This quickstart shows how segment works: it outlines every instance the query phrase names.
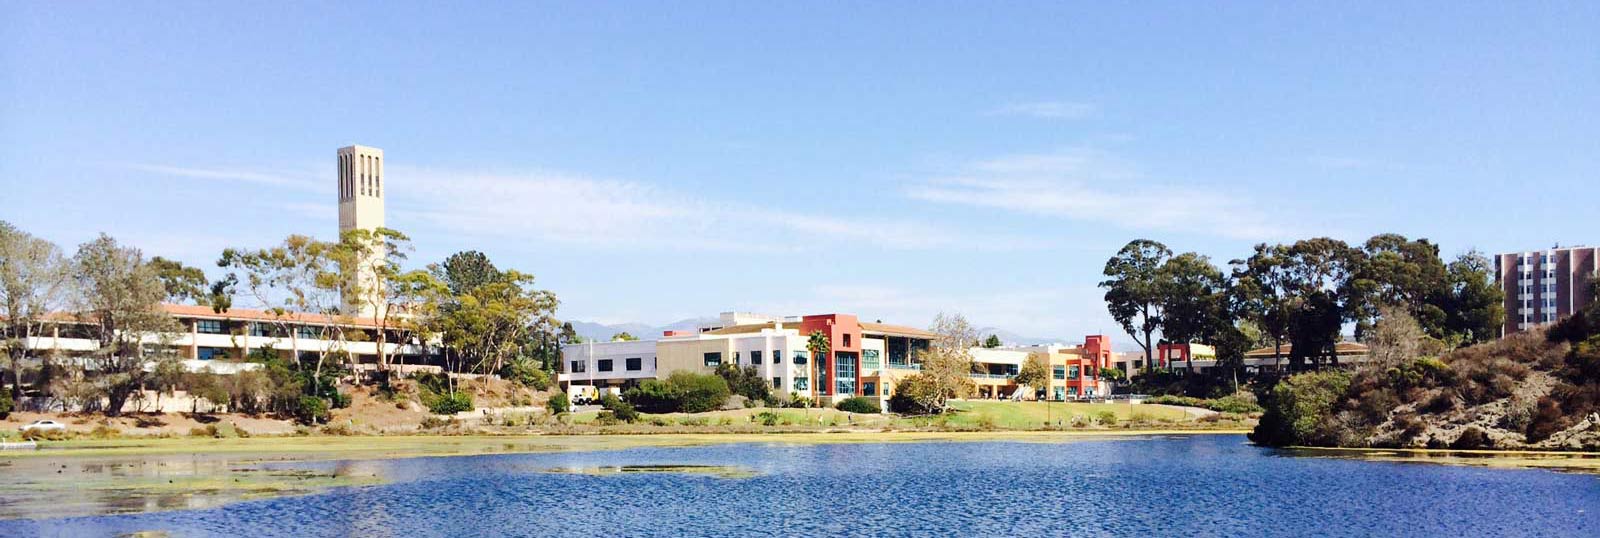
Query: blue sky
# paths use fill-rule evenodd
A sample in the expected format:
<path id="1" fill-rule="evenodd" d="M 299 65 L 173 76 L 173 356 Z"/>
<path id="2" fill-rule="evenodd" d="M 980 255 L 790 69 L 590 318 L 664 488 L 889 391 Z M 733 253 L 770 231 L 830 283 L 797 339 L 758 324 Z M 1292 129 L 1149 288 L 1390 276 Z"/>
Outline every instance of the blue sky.
<path id="1" fill-rule="evenodd" d="M 944 310 L 1027 335 L 1065 337 L 1115 330 L 1095 289 L 1104 260 L 1130 238 L 1148 237 L 1225 262 L 1259 242 L 1325 235 L 1356 241 L 1386 231 L 1434 239 L 1451 255 L 1472 248 L 1493 252 L 1595 241 L 1600 155 L 1600 4 L 1348 3 L 1081 3 L 585 3 L 458 6 L 390 3 L 7 3 L 0 7 L 0 217 L 70 248 L 103 231 L 157 254 L 209 266 L 223 246 L 266 246 L 291 233 L 336 235 L 334 149 L 353 143 L 382 147 L 388 162 L 388 222 L 415 238 L 414 260 L 425 264 L 462 249 L 481 249 L 502 266 L 530 271 L 563 299 L 562 316 L 590 321 L 662 323 L 734 309 L 788 314 L 838 311 L 920 326 Z"/>

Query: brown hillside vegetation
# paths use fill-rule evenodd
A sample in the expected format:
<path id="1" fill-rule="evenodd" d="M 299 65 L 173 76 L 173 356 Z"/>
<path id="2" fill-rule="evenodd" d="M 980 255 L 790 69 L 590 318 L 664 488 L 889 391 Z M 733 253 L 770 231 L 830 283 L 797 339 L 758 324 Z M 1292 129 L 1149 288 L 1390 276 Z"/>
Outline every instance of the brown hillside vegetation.
<path id="1" fill-rule="evenodd" d="M 1436 359 L 1426 357 L 1403 360 L 1395 364 L 1365 368 L 1354 373 L 1322 372 L 1293 376 L 1278 384 L 1267 399 L 1267 411 L 1251 439 L 1269 445 L 1412 448 L 1600 450 L 1600 339 L 1589 319 L 1596 317 L 1593 309 L 1562 321 L 1548 331 L 1530 331 L 1485 344 L 1455 350 Z"/>

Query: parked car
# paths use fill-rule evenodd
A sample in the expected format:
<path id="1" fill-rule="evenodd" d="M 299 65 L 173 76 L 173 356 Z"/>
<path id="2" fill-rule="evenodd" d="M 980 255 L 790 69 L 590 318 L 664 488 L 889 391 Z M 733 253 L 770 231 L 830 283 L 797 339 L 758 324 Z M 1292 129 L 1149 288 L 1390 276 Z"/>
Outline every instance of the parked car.
<path id="1" fill-rule="evenodd" d="M 21 427 L 20 431 L 24 433 L 31 432 L 37 432 L 42 433 L 54 431 L 62 432 L 66 431 L 66 426 L 58 422 L 51 420 L 37 420 Z"/>

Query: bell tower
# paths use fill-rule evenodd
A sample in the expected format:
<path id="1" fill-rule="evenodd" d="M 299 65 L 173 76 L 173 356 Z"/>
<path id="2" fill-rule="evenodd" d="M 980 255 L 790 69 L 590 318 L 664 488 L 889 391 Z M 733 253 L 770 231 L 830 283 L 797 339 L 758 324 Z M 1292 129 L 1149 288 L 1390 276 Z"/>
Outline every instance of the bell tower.
<path id="1" fill-rule="evenodd" d="M 359 229 L 371 231 L 384 226 L 384 172 L 383 151 L 378 148 L 354 145 L 337 149 L 339 226 L 341 236 L 347 231 Z M 371 269 L 382 263 L 383 253 L 375 252 L 361 263 L 362 271 L 358 277 L 359 286 L 369 294 L 381 294 Z M 366 298 L 348 295 L 342 298 L 345 312 L 362 316 L 372 316 L 378 303 L 373 297 Z"/>

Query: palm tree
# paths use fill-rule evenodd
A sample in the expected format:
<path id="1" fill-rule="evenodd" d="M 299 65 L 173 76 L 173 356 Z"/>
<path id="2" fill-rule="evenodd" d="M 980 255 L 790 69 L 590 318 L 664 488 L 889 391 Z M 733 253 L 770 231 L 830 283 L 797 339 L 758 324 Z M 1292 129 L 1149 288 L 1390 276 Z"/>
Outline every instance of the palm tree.
<path id="1" fill-rule="evenodd" d="M 830 350 L 829 342 L 826 334 L 819 330 L 810 333 L 806 346 L 808 351 L 812 356 L 812 364 L 809 369 L 812 382 L 812 390 L 814 397 L 818 392 L 819 387 L 817 383 L 816 369 L 819 361 L 826 357 Z M 817 398 L 813 397 L 813 405 L 817 405 Z"/>

